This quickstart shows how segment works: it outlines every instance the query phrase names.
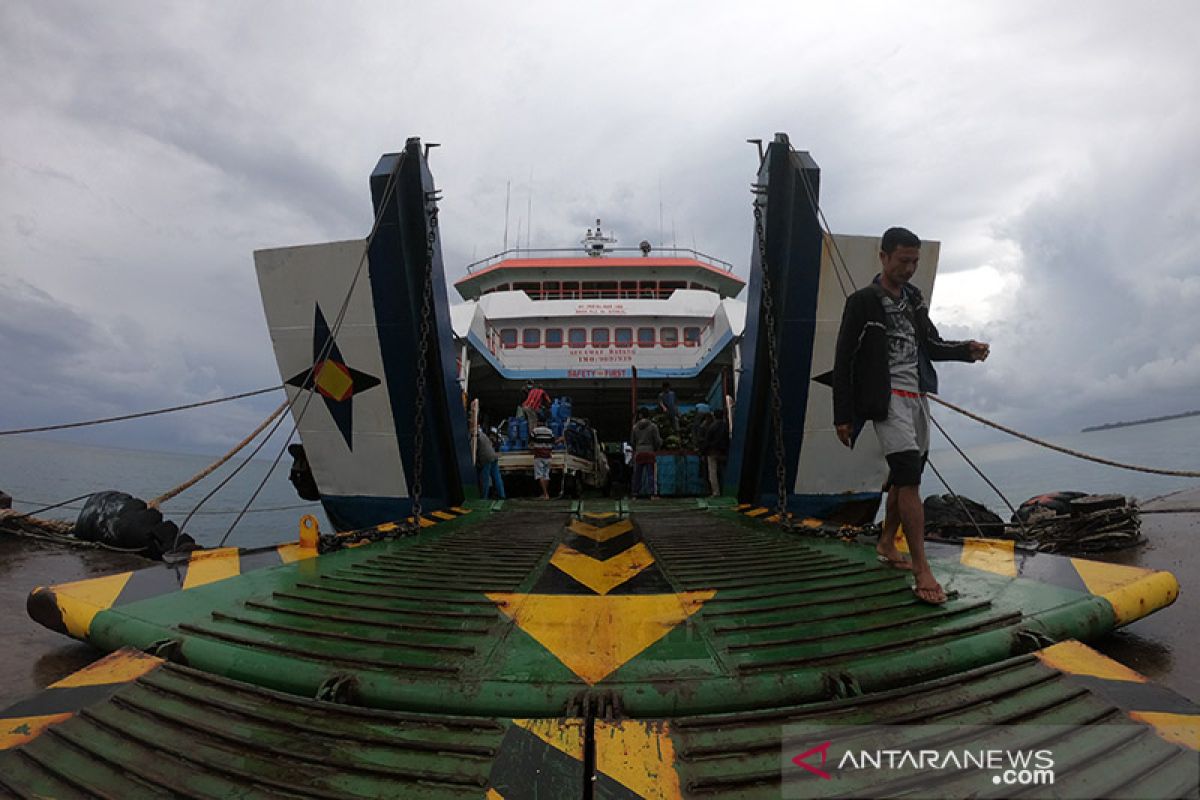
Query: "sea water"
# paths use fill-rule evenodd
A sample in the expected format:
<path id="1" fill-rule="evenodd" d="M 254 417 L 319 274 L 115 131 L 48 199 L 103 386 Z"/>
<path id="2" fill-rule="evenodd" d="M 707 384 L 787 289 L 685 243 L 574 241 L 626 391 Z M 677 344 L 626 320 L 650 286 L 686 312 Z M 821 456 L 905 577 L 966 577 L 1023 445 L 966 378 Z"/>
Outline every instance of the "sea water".
<path id="1" fill-rule="evenodd" d="M 90 446 L 31 436 L 0 438 L 0 488 L 14 497 L 14 509 L 27 512 L 90 492 L 114 488 L 147 500 L 187 480 L 210 463 L 214 457 Z M 1123 470 L 1081 460 L 1014 439 L 966 448 L 966 454 L 1015 506 L 1037 494 L 1055 491 L 1121 494 L 1143 500 L 1198 486 L 1200 479 L 1162 476 Z M 230 532 L 231 525 L 271 466 L 270 459 L 254 459 L 199 511 L 186 528 L 199 543 L 212 547 L 226 537 L 225 545 L 258 546 L 296 539 L 301 514 L 316 514 L 324 531 L 333 530 L 317 504 L 300 501 L 286 476 L 292 460 L 284 456 L 245 515 Z M 1056 444 L 1120 462 L 1171 469 L 1200 471 L 1200 416 L 1129 427 L 1048 437 Z M 1006 518 L 1010 516 L 1001 498 L 936 433 L 930 460 L 955 492 L 980 502 Z M 166 517 L 180 523 L 202 498 L 241 461 L 236 458 L 205 480 L 162 506 Z M 45 518 L 75 520 L 80 502 L 39 514 Z M 927 469 L 922 489 L 925 495 L 946 491 L 933 471 Z"/>

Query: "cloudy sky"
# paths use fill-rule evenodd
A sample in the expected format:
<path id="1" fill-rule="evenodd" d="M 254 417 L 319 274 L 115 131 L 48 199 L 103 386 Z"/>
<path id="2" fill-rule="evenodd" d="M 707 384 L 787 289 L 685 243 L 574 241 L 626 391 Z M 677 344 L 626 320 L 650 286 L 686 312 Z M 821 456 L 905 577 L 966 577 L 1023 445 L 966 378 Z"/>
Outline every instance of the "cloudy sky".
<path id="1" fill-rule="evenodd" d="M 512 184 L 511 231 L 539 246 L 570 245 L 597 215 L 627 243 L 664 238 L 733 261 L 744 274 L 751 247 L 750 184 L 757 160 L 746 139 L 784 131 L 823 168 L 822 206 L 836 232 L 874 234 L 897 223 L 944 243 L 933 314 L 947 335 L 991 340 L 994 357 L 982 367 L 946 367 L 943 395 L 1034 433 L 1058 433 L 1093 423 L 1200 408 L 1200 7 L 1193 2 L 695 3 L 561 3 L 74 2 L 8 0 L 0 6 L 0 335 L 0 428 L 52 423 L 182 403 L 270 385 L 278 381 L 254 276 L 253 249 L 364 236 L 372 219 L 366 179 L 381 152 L 398 150 L 409 135 L 440 143 L 431 164 L 442 189 L 443 255 L 452 279 L 473 259 L 501 249 L 506 181 Z M 71 435 L 125 446 L 210 451 L 238 440 L 279 401 L 268 398 Z"/>

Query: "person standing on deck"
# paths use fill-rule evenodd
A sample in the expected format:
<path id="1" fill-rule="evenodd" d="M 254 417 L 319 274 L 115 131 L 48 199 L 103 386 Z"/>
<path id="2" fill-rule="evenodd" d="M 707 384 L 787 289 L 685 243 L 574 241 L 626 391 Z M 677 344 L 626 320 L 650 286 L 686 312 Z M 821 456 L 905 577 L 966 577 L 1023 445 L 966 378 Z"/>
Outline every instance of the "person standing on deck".
<path id="1" fill-rule="evenodd" d="M 479 426 L 477 436 L 476 462 L 481 489 L 481 499 L 488 499 L 491 487 L 495 485 L 498 497 L 502 500 L 506 499 L 505 489 L 499 468 L 498 459 L 493 442 L 488 433 L 483 426 Z"/>
<path id="2" fill-rule="evenodd" d="M 721 495 L 720 464 L 726 458 L 729 447 L 728 427 L 725 418 L 724 409 L 718 409 L 704 431 L 703 452 L 706 458 L 708 477 L 712 497 L 717 497 Z"/>
<path id="3" fill-rule="evenodd" d="M 928 315 L 928 308 L 920 291 L 910 283 L 919 263 L 921 240 L 910 230 L 893 227 L 883 234 L 880 253 L 881 271 L 871 284 L 847 297 L 837 341 L 833 379 L 834 422 L 838 439 L 850 448 L 867 420 L 872 421 L 889 466 L 885 519 L 876 549 L 881 562 L 914 572 L 914 593 L 921 601 L 937 605 L 946 602 L 946 593 L 933 574 L 924 550 L 924 511 L 920 494 L 920 480 L 929 448 L 929 412 L 926 393 L 937 392 L 937 377 L 931 362 L 950 360 L 970 362 L 985 360 L 989 354 L 989 344 L 973 341 L 942 341 Z M 894 540 L 902 523 L 913 561 L 905 561 Z"/>
<path id="4" fill-rule="evenodd" d="M 659 410 L 667 416 L 670 425 L 673 432 L 678 433 L 679 429 L 678 419 L 679 415 L 678 411 L 676 393 L 672 390 L 669 382 L 663 382 L 662 389 L 657 399 Z"/>
<path id="5" fill-rule="evenodd" d="M 534 476 L 541 489 L 540 499 L 549 500 L 548 488 L 551 470 L 551 459 L 555 438 L 551 429 L 540 424 L 531 430 L 530 447 L 533 456 Z"/>
<path id="6" fill-rule="evenodd" d="M 518 408 L 518 412 L 524 416 L 528 423 L 528 427 L 531 434 L 534 428 L 540 424 L 540 415 L 541 409 L 551 405 L 551 400 L 546 391 L 532 381 L 526 383 L 526 397 Z"/>
<path id="7" fill-rule="evenodd" d="M 643 497 L 648 493 L 656 497 L 657 493 L 654 477 L 656 452 L 662 448 L 662 439 L 657 425 L 649 419 L 649 415 L 644 407 L 637 410 L 637 420 L 632 429 L 630 439 L 633 449 L 634 465 L 633 469 L 632 494 L 636 497 Z"/>

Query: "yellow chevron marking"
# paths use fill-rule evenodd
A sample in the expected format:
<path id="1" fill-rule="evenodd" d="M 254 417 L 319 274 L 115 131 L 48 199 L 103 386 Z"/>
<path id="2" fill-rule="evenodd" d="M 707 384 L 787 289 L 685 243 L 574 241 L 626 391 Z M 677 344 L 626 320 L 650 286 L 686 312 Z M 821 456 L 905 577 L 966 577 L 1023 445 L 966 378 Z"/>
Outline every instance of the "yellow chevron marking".
<path id="1" fill-rule="evenodd" d="M 310 548 L 304 547 L 297 543 L 289 543 L 287 544 L 279 545 L 276 549 L 282 562 L 287 563 L 314 558 L 319 554 L 317 548 Z"/>
<path id="2" fill-rule="evenodd" d="M 1108 680 L 1146 683 L 1146 678 L 1128 667 L 1099 653 L 1076 640 L 1069 640 L 1051 646 L 1035 653 L 1038 659 L 1050 667 L 1069 674 L 1089 676 Z"/>
<path id="3" fill-rule="evenodd" d="M 663 637 L 694 613 L 715 594 L 715 590 L 661 595 L 588 596 L 570 595 L 530 595 L 503 593 L 487 593 L 488 597 L 523 630 L 554 655 L 585 682 L 592 684 L 599 682 Z"/>
<path id="4" fill-rule="evenodd" d="M 113 653 L 54 683 L 50 684 L 50 688 L 64 688 L 90 686 L 130 682 L 155 669 L 163 663 L 161 659 L 131 648 L 126 648 Z"/>
<path id="5" fill-rule="evenodd" d="M 616 780 L 634 793 L 647 800 L 674 800 L 683 796 L 679 777 L 675 769 L 676 754 L 669 733 L 669 724 L 665 721 L 646 722 L 631 720 L 611 723 L 597 719 L 595 723 L 596 771 Z"/>
<path id="6" fill-rule="evenodd" d="M 761 507 L 757 507 L 745 512 L 746 515 L 752 517 L 758 517 L 763 515 L 769 513 L 769 509 Z"/>
<path id="7" fill-rule="evenodd" d="M 235 576 L 240 575 L 240 555 L 237 546 L 218 549 L 195 551 L 191 555 L 182 589 L 186 590 Z"/>
<path id="8" fill-rule="evenodd" d="M 612 518 L 616 516 L 616 512 L 608 511 L 603 512 L 584 512 L 582 516 L 589 519 L 603 520 Z"/>
<path id="9" fill-rule="evenodd" d="M 633 526 L 632 521 L 624 520 L 602 527 L 595 526 L 575 520 L 569 524 L 568 529 L 575 534 L 589 538 L 595 541 L 603 543 L 632 530 Z"/>
<path id="10" fill-rule="evenodd" d="M 974 538 L 964 538 L 960 560 L 963 565 L 1009 577 L 1016 577 L 1017 571 L 1014 554 L 1014 541 Z"/>
<path id="11" fill-rule="evenodd" d="M 553 565 L 584 585 L 601 595 L 605 595 L 614 588 L 628 581 L 654 563 L 654 558 L 644 544 L 639 541 L 636 545 L 606 560 L 595 559 L 564 545 L 559 545 L 550 561 Z"/>
<path id="12" fill-rule="evenodd" d="M 1112 606 L 1117 625 L 1123 625 L 1143 617 L 1174 602 L 1179 592 L 1178 582 L 1170 573 L 1142 568 L 1091 561 L 1072 557 L 1071 562 L 1090 592 L 1103 597 Z"/>
<path id="13" fill-rule="evenodd" d="M 445 520 L 452 520 L 457 518 L 456 515 L 447 513 L 439 510 L 434 510 L 436 511 L 431 512 L 431 516 L 437 517 L 438 519 Z"/>
<path id="14" fill-rule="evenodd" d="M 0 720 L 0 751 L 24 744 L 34 739 L 52 725 L 60 723 L 72 717 L 72 712 L 37 716 L 8 718 Z"/>
<path id="15" fill-rule="evenodd" d="M 1131 711 L 1130 716 L 1151 726 L 1160 737 L 1170 742 L 1187 747 L 1193 750 L 1200 750 L 1200 715 L 1182 714 L 1163 712 Z"/>
<path id="16" fill-rule="evenodd" d="M 583 719 L 552 719 L 514 719 L 513 723 L 535 735 L 544 742 L 559 751 L 581 762 L 584 757 L 584 746 Z"/>
<path id="17" fill-rule="evenodd" d="M 132 575 L 132 571 L 58 585 L 47 589 L 38 588 L 35 592 L 50 591 L 61 613 L 64 625 L 71 636 L 82 639 L 86 638 L 91 622 L 98 613 L 109 608 L 113 605 Z"/>

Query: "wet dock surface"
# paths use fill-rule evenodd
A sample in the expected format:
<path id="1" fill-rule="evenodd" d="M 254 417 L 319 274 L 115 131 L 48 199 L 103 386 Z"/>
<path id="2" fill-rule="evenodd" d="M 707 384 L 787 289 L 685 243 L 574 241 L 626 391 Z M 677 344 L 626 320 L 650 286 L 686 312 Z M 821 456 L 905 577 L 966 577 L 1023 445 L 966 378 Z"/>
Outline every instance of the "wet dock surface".
<path id="1" fill-rule="evenodd" d="M 0 643 L 0 708 L 24 698 L 92 662 L 102 654 L 94 648 L 47 629 L 26 614 L 26 599 L 33 587 L 79 580 L 142 567 L 156 563 L 139 557 L 102 550 L 68 548 L 0 532 Z"/>

